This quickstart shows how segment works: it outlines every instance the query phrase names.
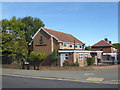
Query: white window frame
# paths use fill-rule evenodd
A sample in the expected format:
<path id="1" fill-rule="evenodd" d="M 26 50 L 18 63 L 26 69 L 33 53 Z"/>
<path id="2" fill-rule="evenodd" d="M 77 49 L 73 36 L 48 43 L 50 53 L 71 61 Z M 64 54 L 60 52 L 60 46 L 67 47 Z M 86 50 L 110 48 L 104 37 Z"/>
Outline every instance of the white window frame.
<path id="1" fill-rule="evenodd" d="M 73 45 L 72 44 L 69 45 L 70 48 L 73 48 Z M 71 45 L 72 47 L 70 47 Z"/>
<path id="2" fill-rule="evenodd" d="M 89 57 L 88 56 L 88 54 L 85 54 L 85 58 Z"/>
<path id="3" fill-rule="evenodd" d="M 63 44 L 64 49 L 65 48 L 67 48 L 67 43 L 65 41 Z M 66 46 L 65 47 L 65 45 L 66 45 Z"/>
<path id="4" fill-rule="evenodd" d="M 67 60 L 69 56 L 69 54 L 68 53 L 65 53 L 65 60 Z M 67 59 L 66 58 L 67 58 Z"/>
<path id="5" fill-rule="evenodd" d="M 78 48 L 78 45 L 75 45 L 75 48 Z"/>
<path id="6" fill-rule="evenodd" d="M 79 54 L 79 60 L 83 60 L 83 54 Z"/>
<path id="7" fill-rule="evenodd" d="M 82 49 L 82 45 L 80 45 L 80 49 Z"/>

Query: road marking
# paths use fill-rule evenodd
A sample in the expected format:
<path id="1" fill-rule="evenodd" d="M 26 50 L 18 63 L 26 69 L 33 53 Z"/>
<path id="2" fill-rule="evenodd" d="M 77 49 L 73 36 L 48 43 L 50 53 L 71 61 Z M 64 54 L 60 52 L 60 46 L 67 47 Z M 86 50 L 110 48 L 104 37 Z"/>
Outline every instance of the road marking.
<path id="1" fill-rule="evenodd" d="M 92 81 L 103 81 L 105 79 L 103 78 L 88 78 L 85 80 Z"/>
<path id="2" fill-rule="evenodd" d="M 94 75 L 94 73 L 86 73 L 83 75 Z"/>
<path id="3" fill-rule="evenodd" d="M 109 81 L 109 82 L 104 81 L 104 82 L 99 82 L 101 78 L 96 78 L 96 80 L 93 81 L 93 77 L 92 80 L 89 80 L 90 78 L 88 78 L 88 80 L 77 80 L 77 79 L 71 79 L 70 78 L 68 79 L 68 78 L 58 78 L 58 77 L 54 77 L 55 78 L 47 77 L 47 76 L 28 76 L 28 75 L 24 75 L 24 76 L 21 75 L 20 74 L 17 74 L 15 75 L 15 74 L 2 74 L 2 75 L 6 75 L 6 76 L 17 76 L 17 77 L 26 77 L 26 78 L 48 79 L 48 80 L 63 80 L 63 81 L 71 81 L 71 82 L 84 82 L 84 83 L 103 83 L 103 84 L 119 84 L 117 82 L 111 82 Z M 95 79 L 95 78 L 94 79 Z M 102 78 L 103 79 L 103 78 Z M 97 80 L 97 81 L 96 81 Z M 98 80 L 99 80 L 99 81 Z"/>

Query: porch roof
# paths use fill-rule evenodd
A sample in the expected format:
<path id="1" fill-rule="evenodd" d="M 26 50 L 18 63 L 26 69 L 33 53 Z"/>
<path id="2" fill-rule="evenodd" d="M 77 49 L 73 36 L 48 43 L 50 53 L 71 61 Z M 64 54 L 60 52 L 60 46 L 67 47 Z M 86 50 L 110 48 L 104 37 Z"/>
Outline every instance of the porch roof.
<path id="1" fill-rule="evenodd" d="M 96 51 L 84 50 L 58 50 L 59 53 L 65 53 L 70 52 L 83 53 L 102 53 L 104 51 Z"/>

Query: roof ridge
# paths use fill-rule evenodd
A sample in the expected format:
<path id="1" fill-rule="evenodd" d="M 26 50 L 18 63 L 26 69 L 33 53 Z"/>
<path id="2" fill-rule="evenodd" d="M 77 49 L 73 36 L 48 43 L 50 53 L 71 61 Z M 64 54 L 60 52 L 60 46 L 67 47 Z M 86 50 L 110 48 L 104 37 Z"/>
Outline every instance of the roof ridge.
<path id="1" fill-rule="evenodd" d="M 62 31 L 57 31 L 52 29 L 44 28 L 44 27 L 42 28 L 47 29 L 53 31 L 62 33 L 71 35 L 72 34 L 61 32 Z"/>
<path id="2" fill-rule="evenodd" d="M 109 43 L 104 40 L 100 40 L 100 41 L 96 43 L 93 45 L 91 46 L 95 46 L 101 42 L 102 42 L 102 41 L 110 46 L 114 46 L 113 45 Z"/>

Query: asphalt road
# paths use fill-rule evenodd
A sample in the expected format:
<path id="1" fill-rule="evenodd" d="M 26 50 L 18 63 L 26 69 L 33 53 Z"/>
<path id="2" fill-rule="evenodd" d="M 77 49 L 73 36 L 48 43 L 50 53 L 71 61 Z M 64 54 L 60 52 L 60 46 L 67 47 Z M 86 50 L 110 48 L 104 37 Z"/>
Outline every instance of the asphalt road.
<path id="1" fill-rule="evenodd" d="M 116 84 L 108 84 L 92 83 L 85 83 L 81 82 L 67 81 L 53 80 L 41 79 L 29 78 L 23 77 L 13 76 L 9 76 L 3 75 L 2 80 L 2 87 L 5 88 L 118 88 L 118 85 Z"/>

